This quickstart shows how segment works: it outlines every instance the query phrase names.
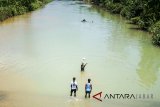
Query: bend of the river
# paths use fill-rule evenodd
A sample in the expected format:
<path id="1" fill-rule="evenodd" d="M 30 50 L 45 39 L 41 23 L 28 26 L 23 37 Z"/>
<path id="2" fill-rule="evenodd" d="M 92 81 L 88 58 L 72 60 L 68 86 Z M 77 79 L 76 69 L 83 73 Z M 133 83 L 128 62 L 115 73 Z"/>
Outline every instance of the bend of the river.
<path id="1" fill-rule="evenodd" d="M 80 1 L 53 1 L 41 9 L 24 15 L 18 16 L 8 19 L 0 24 L 0 106 L 3 107 L 160 107 L 160 49 L 151 44 L 151 35 L 145 32 L 136 29 L 136 27 L 127 23 L 128 22 L 118 15 L 113 15 L 103 10 Z M 107 100 L 100 102 L 92 98 L 88 99 L 84 99 L 84 86 L 88 78 L 91 78 L 93 86 L 92 96 L 98 92 L 109 93 L 152 94 L 154 99 L 128 100 L 129 99 L 121 100 Z M 76 77 L 78 83 L 79 89 L 77 93 L 77 98 L 72 98 L 69 96 L 70 90 L 70 84 L 72 77 Z M 87 64 L 85 72 L 80 72 L 81 59 L 85 56 Z M 86 23 L 81 22 L 82 19 L 87 19 Z"/>

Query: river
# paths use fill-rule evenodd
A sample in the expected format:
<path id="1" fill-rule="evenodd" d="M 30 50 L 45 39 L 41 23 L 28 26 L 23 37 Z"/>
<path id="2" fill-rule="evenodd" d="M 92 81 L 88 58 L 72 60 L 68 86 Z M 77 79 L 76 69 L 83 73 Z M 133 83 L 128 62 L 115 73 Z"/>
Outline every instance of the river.
<path id="1" fill-rule="evenodd" d="M 27 14 L 8 19 L 0 23 L 0 106 L 3 107 L 136 107 L 160 107 L 160 101 L 160 48 L 153 46 L 151 42 L 151 36 L 149 33 L 136 29 L 136 26 L 129 24 L 127 20 L 124 19 L 120 16 L 111 14 L 95 6 L 78 1 L 53 1 L 43 8 Z M 130 100 L 132 99 L 103 99 L 103 98 L 106 93 L 152 94 L 154 98 L 150 99 Z M 102 102 L 92 98 L 88 99 L 84 99 L 84 86 L 88 78 L 91 78 L 91 82 L 93 86 L 92 95 L 102 91 L 103 93 Z M 69 96 L 70 92 L 70 83 L 73 77 L 76 77 L 79 89 L 77 93 L 77 97 L 73 98 Z M 87 64 L 85 72 L 80 72 L 80 65 L 83 57 L 85 56 Z M 85 23 L 81 22 L 82 19 L 87 19 Z"/>

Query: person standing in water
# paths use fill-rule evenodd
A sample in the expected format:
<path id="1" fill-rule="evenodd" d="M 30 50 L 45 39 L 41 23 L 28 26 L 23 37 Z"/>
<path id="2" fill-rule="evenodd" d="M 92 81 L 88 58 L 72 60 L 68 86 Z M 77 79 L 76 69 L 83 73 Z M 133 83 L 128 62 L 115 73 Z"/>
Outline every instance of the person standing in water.
<path id="1" fill-rule="evenodd" d="M 87 98 L 87 94 L 90 99 L 90 95 L 92 90 L 92 84 L 90 83 L 91 81 L 91 79 L 88 79 L 88 83 L 86 83 L 85 88 L 85 98 Z"/>
<path id="2" fill-rule="evenodd" d="M 81 71 L 84 71 L 85 69 L 85 65 L 86 67 L 87 63 L 85 63 L 85 58 L 83 58 L 82 61 L 81 67 Z"/>
<path id="3" fill-rule="evenodd" d="M 73 76 L 73 81 L 71 83 L 71 89 L 70 96 L 72 96 L 73 91 L 74 93 L 74 97 L 76 97 L 76 91 L 78 91 L 78 86 L 76 80 L 75 76 L 74 78 Z"/>

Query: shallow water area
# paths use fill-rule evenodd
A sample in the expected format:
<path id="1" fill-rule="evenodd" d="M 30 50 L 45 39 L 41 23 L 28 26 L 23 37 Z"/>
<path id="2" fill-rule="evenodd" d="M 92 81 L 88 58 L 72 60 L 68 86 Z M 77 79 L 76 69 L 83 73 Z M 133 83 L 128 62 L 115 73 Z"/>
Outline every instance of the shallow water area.
<path id="1" fill-rule="evenodd" d="M 160 57 L 160 48 L 156 47 L 151 44 L 151 35 L 146 32 L 135 29 L 135 26 L 128 24 L 126 20 L 119 16 L 111 14 L 99 8 L 83 2 L 81 1 L 69 1 L 54 1 L 50 3 L 43 8 L 33 12 L 24 15 L 18 16 L 8 19 L 0 24 L 0 101 L 0 106 L 3 107 L 54 107 L 114 107 L 160 107 Z M 104 95 L 108 93 L 153 94 L 154 98 L 148 100 L 144 99 L 140 100 L 114 99 L 116 100 L 103 99 Z M 88 78 L 91 78 L 93 86 L 92 95 L 102 91 L 103 92 L 102 103 L 92 98 L 88 99 L 84 99 L 84 87 Z M 76 98 L 69 96 L 70 92 L 70 83 L 73 77 L 76 77 L 79 88 Z M 87 64 L 85 72 L 80 72 L 80 65 L 83 57 L 85 56 Z M 85 23 L 80 21 L 86 19 Z"/>

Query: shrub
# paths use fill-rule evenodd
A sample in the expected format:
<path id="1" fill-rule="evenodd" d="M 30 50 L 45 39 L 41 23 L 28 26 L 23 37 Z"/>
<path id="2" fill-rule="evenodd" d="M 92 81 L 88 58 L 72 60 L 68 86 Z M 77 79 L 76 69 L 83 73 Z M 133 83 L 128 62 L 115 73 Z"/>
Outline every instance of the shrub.
<path id="1" fill-rule="evenodd" d="M 27 12 L 27 7 L 23 6 L 18 7 L 20 6 L 16 6 L 16 10 L 17 14 L 16 12 L 15 15 L 19 15 L 23 14 Z"/>
<path id="2" fill-rule="evenodd" d="M 123 7 L 123 5 L 119 3 L 115 3 L 117 4 L 114 4 L 113 9 L 110 11 L 113 13 L 120 13 Z"/>
<path id="3" fill-rule="evenodd" d="M 149 30 L 150 32 L 155 33 L 159 31 L 160 31 L 160 21 L 157 22 L 150 27 Z"/>
<path id="4" fill-rule="evenodd" d="M 152 37 L 152 42 L 155 46 L 156 45 L 160 46 L 160 31 L 155 33 L 154 33 Z"/>
<path id="5" fill-rule="evenodd" d="M 2 21 L 6 19 L 7 18 L 11 17 L 12 16 L 12 12 L 10 8 L 11 7 L 1 7 L 0 10 L 0 21 Z"/>
<path id="6" fill-rule="evenodd" d="M 130 10 L 128 6 L 126 6 L 121 10 L 120 14 L 128 19 L 129 19 L 130 13 L 130 11 L 128 10 Z"/>
<path id="7" fill-rule="evenodd" d="M 106 9 L 111 10 L 115 8 L 115 6 L 112 2 L 108 2 L 105 4 L 105 8 L 108 8 Z"/>
<path id="8" fill-rule="evenodd" d="M 140 16 L 140 22 L 139 20 L 138 24 L 142 29 L 147 30 L 148 30 L 148 28 L 154 24 L 156 20 L 155 19 L 153 15 L 154 14 L 144 14 Z"/>
<path id="9" fill-rule="evenodd" d="M 48 1 L 53 1 L 51 0 L 9 0 L 7 1 L 3 0 L 5 1 L 0 1 L 0 6 L 1 4 L 0 11 L 0 21 L 2 21 L 10 17 L 23 14 L 29 11 L 32 11 L 40 7 L 44 4 L 50 2 Z"/>
<path id="10" fill-rule="evenodd" d="M 30 8 L 31 12 L 32 11 L 40 7 L 41 5 L 42 7 L 42 2 L 41 1 L 38 1 L 31 3 Z"/>
<path id="11" fill-rule="evenodd" d="M 156 45 L 159 45 L 160 47 L 160 21 L 157 22 L 149 28 L 149 31 L 153 33 L 152 39 L 152 43 Z"/>
<path id="12" fill-rule="evenodd" d="M 138 24 L 139 20 L 140 22 L 140 17 L 138 15 L 137 17 L 131 18 L 131 22 L 134 24 Z"/>

